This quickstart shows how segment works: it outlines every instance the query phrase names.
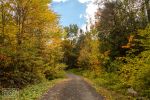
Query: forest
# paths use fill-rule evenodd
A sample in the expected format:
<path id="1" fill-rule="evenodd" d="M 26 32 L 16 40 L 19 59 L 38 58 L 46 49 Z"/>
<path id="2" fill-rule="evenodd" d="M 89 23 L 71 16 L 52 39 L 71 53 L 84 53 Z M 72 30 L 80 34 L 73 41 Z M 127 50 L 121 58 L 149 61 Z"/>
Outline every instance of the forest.
<path id="1" fill-rule="evenodd" d="M 112 91 L 118 92 L 124 95 L 133 94 L 130 96 L 137 97 L 141 97 L 141 100 L 150 100 L 150 0 L 96 0 L 95 2 L 99 7 L 95 15 L 96 24 L 91 24 L 90 29 L 84 32 L 78 25 L 74 24 L 67 26 L 63 27 L 59 24 L 60 16 L 51 9 L 48 5 L 50 2 L 50 0 L 0 0 L 0 91 L 4 88 L 16 88 L 23 89 L 27 86 L 37 84 L 47 80 L 51 81 L 60 78 L 64 78 L 67 72 L 73 72 L 87 78 L 93 82 L 98 88 L 102 87 Z M 103 7 L 99 6 L 103 4 Z M 129 98 L 124 100 L 130 100 Z"/>

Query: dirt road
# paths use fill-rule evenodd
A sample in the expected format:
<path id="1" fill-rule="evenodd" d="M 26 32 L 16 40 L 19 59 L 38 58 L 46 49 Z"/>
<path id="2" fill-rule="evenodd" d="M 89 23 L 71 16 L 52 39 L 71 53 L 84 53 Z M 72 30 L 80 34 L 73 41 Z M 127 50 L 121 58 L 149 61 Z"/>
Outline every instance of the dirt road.
<path id="1" fill-rule="evenodd" d="M 103 97 L 99 95 L 91 85 L 86 82 L 80 77 L 76 75 L 72 74 L 68 74 L 67 77 L 68 75 L 68 80 L 64 82 L 60 83 L 56 85 L 52 88 L 46 93 L 43 96 L 40 100 L 103 100 Z"/>

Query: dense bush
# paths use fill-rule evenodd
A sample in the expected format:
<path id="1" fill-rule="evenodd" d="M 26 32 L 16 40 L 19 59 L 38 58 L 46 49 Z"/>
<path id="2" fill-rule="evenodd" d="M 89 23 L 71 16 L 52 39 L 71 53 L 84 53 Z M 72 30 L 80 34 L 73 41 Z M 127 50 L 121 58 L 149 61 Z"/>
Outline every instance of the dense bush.
<path id="1" fill-rule="evenodd" d="M 150 65 L 149 67 L 150 63 L 150 28 L 149 26 L 144 30 L 140 30 L 138 34 L 139 36 L 143 37 L 142 39 L 138 39 L 136 40 L 140 41 L 141 47 L 142 45 L 145 49 L 144 51 L 139 54 L 139 55 L 134 57 L 130 57 L 130 56 L 125 58 L 126 62 L 121 68 L 120 66 L 121 71 L 120 69 L 121 78 L 122 82 L 126 85 L 128 86 L 126 87 L 132 87 L 137 90 L 140 94 L 150 97 L 150 85 L 149 87 L 150 81 Z"/>
<path id="2" fill-rule="evenodd" d="M 67 66 L 64 64 L 58 64 L 55 66 L 49 67 L 44 73 L 46 78 L 49 80 L 53 80 L 52 79 L 64 77 L 65 72 L 64 71 Z"/>

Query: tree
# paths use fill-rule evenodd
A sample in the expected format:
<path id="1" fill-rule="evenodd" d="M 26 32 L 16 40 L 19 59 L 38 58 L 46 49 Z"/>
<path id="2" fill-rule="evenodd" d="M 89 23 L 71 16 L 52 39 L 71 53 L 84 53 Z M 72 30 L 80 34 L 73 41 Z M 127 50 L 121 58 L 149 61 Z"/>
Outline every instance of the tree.
<path id="1" fill-rule="evenodd" d="M 100 67 L 101 63 L 100 58 L 101 55 L 99 51 L 99 42 L 96 37 L 93 37 L 91 33 L 86 33 L 85 37 L 83 41 L 80 45 L 80 49 L 79 53 L 78 62 L 77 62 L 79 67 L 81 68 L 90 70 L 95 72 L 99 72 L 101 68 Z"/>
<path id="2" fill-rule="evenodd" d="M 145 4 L 146 11 L 147 13 L 147 17 L 149 24 L 150 22 L 150 0 L 144 0 Z"/>
<path id="3" fill-rule="evenodd" d="M 67 37 L 72 37 L 77 36 L 78 31 L 79 27 L 75 24 L 72 24 L 67 27 L 64 27 L 64 28 L 67 33 Z"/>
<path id="4" fill-rule="evenodd" d="M 61 64 L 62 62 L 63 52 L 61 48 L 61 37 L 62 39 L 61 33 L 62 33 L 61 29 L 58 25 L 58 19 L 57 14 L 52 11 L 48 6 L 49 0 L 1 0 L 0 3 L 0 8 L 1 6 L 0 13 L 0 26 L 2 26 L 0 29 L 0 36 L 3 40 L 0 45 L 0 68 L 1 72 L 0 77 L 1 85 L 5 85 L 3 87 L 15 86 L 20 88 L 30 83 L 38 82 L 44 79 L 45 75 L 45 71 L 46 71 L 51 68 L 51 69 L 55 69 L 57 67 L 61 68 Z M 53 39 L 53 43 L 54 47 L 47 44 Z M 57 50 L 55 50 L 51 48 L 55 48 Z M 58 72 L 61 70 L 57 70 Z M 55 74 L 57 73 L 53 73 L 53 75 Z"/>
<path id="5" fill-rule="evenodd" d="M 143 5 L 142 4 L 143 1 L 139 0 L 127 0 L 119 1 L 121 0 L 117 0 L 113 1 L 105 1 L 104 4 L 104 8 L 99 8 L 96 14 L 97 21 L 95 26 L 99 33 L 99 37 L 101 42 L 102 42 L 102 47 L 101 52 L 111 51 L 110 52 L 110 57 L 113 59 L 115 59 L 115 57 L 124 56 L 126 55 L 126 52 L 135 47 L 130 45 L 129 44 L 133 41 L 129 41 L 129 37 L 131 40 L 131 38 L 136 37 L 137 30 L 140 29 L 144 29 L 147 24 L 145 20 L 147 16 L 145 15 L 142 9 Z M 124 48 L 126 44 L 128 44 L 128 48 Z M 105 46 L 106 44 L 107 46 L 107 47 Z"/>
<path id="6" fill-rule="evenodd" d="M 72 44 L 72 41 L 70 40 L 64 40 L 63 43 L 64 57 L 64 61 L 68 66 L 68 68 L 76 68 L 77 66 L 76 61 L 77 63 L 78 52 L 78 48 L 77 50 L 76 45 Z"/>
<path id="7" fill-rule="evenodd" d="M 137 56 L 129 55 L 129 56 L 125 58 L 126 62 L 127 63 L 123 63 L 120 71 L 120 74 L 122 82 L 129 87 L 132 87 L 138 91 L 142 92 L 138 94 L 150 97 L 149 92 L 150 87 L 149 86 L 148 84 L 150 83 L 150 77 L 149 79 L 150 74 L 148 73 L 150 73 L 150 69 L 149 64 L 150 64 L 149 59 L 150 61 L 150 55 L 149 57 L 150 53 L 150 26 L 148 25 L 145 29 L 141 30 L 138 31 L 138 35 L 142 37 L 143 38 L 135 39 L 138 40 L 141 46 L 145 48 L 144 51 L 143 51 Z M 142 91 L 141 89 L 142 86 Z"/>
<path id="8" fill-rule="evenodd" d="M 77 66 L 76 62 L 77 64 L 77 60 L 79 49 L 77 48 L 78 46 L 78 40 L 80 36 L 79 35 L 79 30 L 82 30 L 80 29 L 79 28 L 76 24 L 72 24 L 72 25 L 67 26 L 69 27 L 64 27 L 64 29 L 67 34 L 67 35 L 63 43 L 63 48 L 65 53 L 64 54 L 64 61 L 69 67 L 67 68 L 76 68 Z"/>

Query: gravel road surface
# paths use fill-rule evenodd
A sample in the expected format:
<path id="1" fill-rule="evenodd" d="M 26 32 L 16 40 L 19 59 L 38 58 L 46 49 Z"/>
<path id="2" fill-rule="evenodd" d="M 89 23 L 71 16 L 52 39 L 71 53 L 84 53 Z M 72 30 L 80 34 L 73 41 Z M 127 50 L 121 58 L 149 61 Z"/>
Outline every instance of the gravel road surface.
<path id="1" fill-rule="evenodd" d="M 68 74 L 67 76 L 68 78 L 67 80 L 61 83 L 59 83 L 57 84 L 46 93 L 44 94 L 40 100 L 104 100 L 102 96 L 98 94 L 94 88 L 89 84 L 85 81 L 84 81 L 82 77 L 72 74 Z"/>

